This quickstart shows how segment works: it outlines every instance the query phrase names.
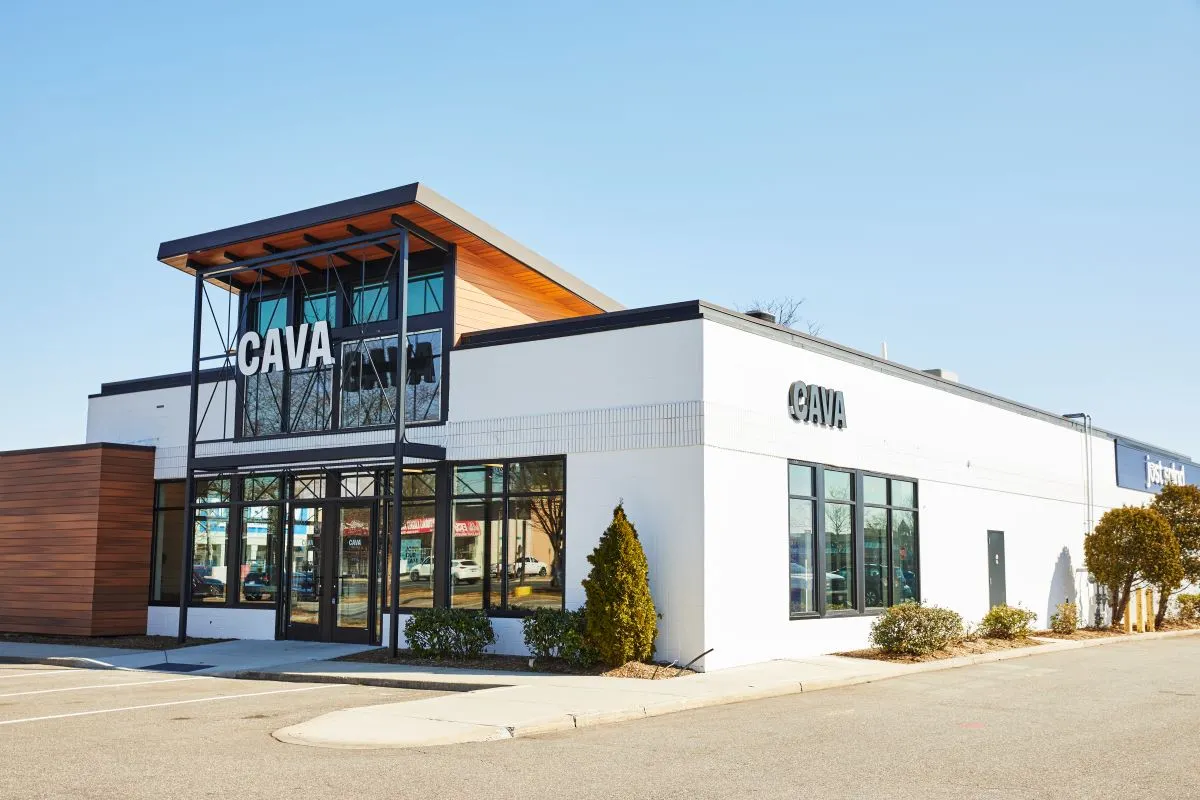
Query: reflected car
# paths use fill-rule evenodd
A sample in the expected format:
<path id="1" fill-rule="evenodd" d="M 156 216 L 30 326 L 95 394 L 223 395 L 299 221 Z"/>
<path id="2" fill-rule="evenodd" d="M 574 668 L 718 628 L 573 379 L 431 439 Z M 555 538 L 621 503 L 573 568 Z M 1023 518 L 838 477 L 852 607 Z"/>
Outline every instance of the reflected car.
<path id="1" fill-rule="evenodd" d="M 192 581 L 192 592 L 194 597 L 224 597 L 225 591 L 225 583 L 216 577 L 209 575 L 204 575 L 194 570 Z"/>
<path id="2" fill-rule="evenodd" d="M 881 564 L 865 564 L 866 594 L 866 604 L 870 607 L 884 606 L 886 599 L 877 596 L 881 576 L 886 573 L 887 568 Z M 893 602 L 897 603 L 915 600 L 915 594 L 912 587 L 913 579 L 912 573 L 907 573 L 899 567 L 895 567 L 892 572 L 893 585 L 900 587 L 900 598 L 893 598 Z"/>
<path id="3" fill-rule="evenodd" d="M 303 572 L 293 573 L 290 580 L 292 599 L 294 601 L 310 601 L 316 599 L 315 581 L 312 573 Z"/>
<path id="4" fill-rule="evenodd" d="M 467 559 L 456 559 L 451 562 L 450 570 L 452 583 L 475 583 L 482 579 L 482 569 L 476 561 Z"/>
<path id="5" fill-rule="evenodd" d="M 790 585 L 792 590 L 807 590 L 812 582 L 813 575 L 807 568 L 796 562 L 790 562 Z M 826 572 L 826 582 L 831 592 L 845 592 L 846 577 L 836 572 Z"/>
<path id="6" fill-rule="evenodd" d="M 431 580 L 433 572 L 433 556 L 427 556 L 411 568 L 409 575 L 410 580 L 414 582 L 421 580 Z"/>
<path id="7" fill-rule="evenodd" d="M 546 576 L 549 572 L 549 566 L 535 558 L 530 556 L 520 558 L 509 566 L 509 575 L 513 577 L 526 576 Z"/>
<path id="8" fill-rule="evenodd" d="M 255 601 L 267 599 L 274 599 L 277 593 L 276 584 L 266 572 L 248 572 L 243 582 L 243 593 L 247 601 Z"/>

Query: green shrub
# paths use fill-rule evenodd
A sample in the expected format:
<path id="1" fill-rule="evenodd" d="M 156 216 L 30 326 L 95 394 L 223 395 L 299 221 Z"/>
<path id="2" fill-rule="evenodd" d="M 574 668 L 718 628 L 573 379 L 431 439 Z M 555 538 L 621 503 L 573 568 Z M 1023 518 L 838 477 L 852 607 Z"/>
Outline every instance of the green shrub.
<path id="1" fill-rule="evenodd" d="M 587 560 L 593 566 L 583 585 L 586 593 L 585 620 L 585 641 L 603 662 L 612 666 L 619 666 L 631 661 L 648 661 L 653 655 L 655 638 L 657 634 L 657 617 L 648 582 L 648 563 L 634 527 L 627 517 L 621 503 L 614 510 L 612 522 Z"/>
<path id="2" fill-rule="evenodd" d="M 523 620 L 523 634 L 526 647 L 535 659 L 558 657 L 577 667 L 586 667 L 595 661 L 595 655 L 585 644 L 585 614 L 583 610 L 573 611 L 545 608 L 539 608 Z"/>
<path id="3" fill-rule="evenodd" d="M 404 632 L 409 648 L 414 655 L 425 657 L 459 659 L 476 658 L 482 655 L 487 647 L 495 642 L 495 635 L 490 621 L 483 611 L 464 609 L 433 608 L 418 610 L 409 617 L 404 626 Z"/>
<path id="4" fill-rule="evenodd" d="M 960 615 L 951 610 L 933 606 L 924 606 L 914 602 L 906 602 L 889 608 L 873 622 L 870 633 L 870 642 L 887 653 L 907 655 L 921 655 L 945 648 L 962 640 L 967 633 Z"/>
<path id="5" fill-rule="evenodd" d="M 1056 633 L 1066 635 L 1074 633 L 1078 626 L 1078 606 L 1074 603 L 1067 601 L 1058 605 L 1050 620 L 1050 629 Z"/>
<path id="6" fill-rule="evenodd" d="M 1182 621 L 1200 621 L 1200 594 L 1181 594 L 1176 596 L 1178 607 L 1178 618 Z"/>
<path id="7" fill-rule="evenodd" d="M 1030 624 L 1037 619 L 1037 614 L 1033 611 L 1017 607 L 1001 604 L 991 608 L 981 621 L 979 627 L 979 634 L 985 638 L 1008 639 L 1026 638 L 1030 633 Z"/>

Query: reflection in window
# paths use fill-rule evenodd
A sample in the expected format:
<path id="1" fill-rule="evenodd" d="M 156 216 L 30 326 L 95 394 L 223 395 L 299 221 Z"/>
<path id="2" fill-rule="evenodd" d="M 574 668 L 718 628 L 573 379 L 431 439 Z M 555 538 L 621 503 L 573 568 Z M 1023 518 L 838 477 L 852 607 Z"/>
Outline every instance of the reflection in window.
<path id="1" fill-rule="evenodd" d="M 198 605 L 220 603 L 225 603 L 227 595 L 227 552 L 229 507 L 202 507 L 196 509 L 194 530 L 192 603 Z"/>
<path id="2" fill-rule="evenodd" d="M 507 520 L 507 538 L 506 543 L 508 568 L 507 607 L 530 609 L 544 607 L 561 608 L 563 603 L 563 536 L 565 529 L 563 497 L 557 495 L 510 499 Z"/>
<path id="3" fill-rule="evenodd" d="M 864 571 L 866 604 L 867 608 L 878 608 L 886 605 L 889 582 L 887 575 L 888 553 L 887 548 L 887 509 L 869 507 L 864 510 Z"/>
<path id="4" fill-rule="evenodd" d="M 279 591 L 279 578 L 282 506 L 273 505 L 269 506 L 247 506 L 242 509 L 242 539 L 240 567 L 240 602 L 273 605 Z"/>
<path id="5" fill-rule="evenodd" d="M 812 499 L 791 498 L 789 502 L 789 545 L 790 613 L 794 615 L 811 614 L 817 611 L 814 594 L 814 553 L 815 549 L 814 504 Z"/>
<path id="6" fill-rule="evenodd" d="M 444 281 L 443 274 L 439 273 L 409 276 L 407 297 L 408 307 L 407 316 L 411 317 L 430 313 L 437 313 L 443 311 L 444 306 L 443 295 L 443 287 Z"/>
<path id="7" fill-rule="evenodd" d="M 303 322 L 311 324 L 320 321 L 328 322 L 331 327 L 335 324 L 335 316 L 337 300 L 336 292 L 331 291 L 317 294 L 311 294 L 303 296 Z"/>
<path id="8" fill-rule="evenodd" d="M 341 428 L 365 427 L 395 424 L 395 377 L 398 366 L 397 338 L 393 336 L 347 342 L 342 347 Z M 405 387 L 406 422 L 420 422 L 441 419 L 441 331 L 435 330 L 408 334 L 408 380 Z"/>
<path id="9" fill-rule="evenodd" d="M 388 284 L 380 282 L 354 287 L 351 292 L 351 325 L 359 325 L 386 320 L 388 316 L 389 297 Z"/>
<path id="10" fill-rule="evenodd" d="M 258 301 L 256 305 L 255 319 L 257 332 L 261 335 L 265 335 L 267 331 L 273 328 L 285 328 L 288 324 L 288 297 L 277 297 L 275 298 L 265 298 Z"/>
<path id="11" fill-rule="evenodd" d="M 916 514 L 911 511 L 892 510 L 891 517 L 893 579 L 894 583 L 892 603 L 920 600 L 917 546 Z"/>
<path id="12" fill-rule="evenodd" d="M 855 552 L 853 531 L 854 527 L 854 508 L 851 504 L 827 502 L 824 508 L 825 537 L 826 593 L 825 602 L 827 611 L 853 608 L 855 604 Z"/>
<path id="13" fill-rule="evenodd" d="M 290 409 L 289 431 L 315 431 L 332 429 L 333 367 L 320 368 L 296 370 L 287 374 Z"/>
<path id="14" fill-rule="evenodd" d="M 283 394 L 286 374 L 282 372 L 269 372 L 245 377 L 244 436 L 259 436 L 279 433 L 283 431 Z"/>
<path id="15" fill-rule="evenodd" d="M 151 568 L 150 598 L 151 602 L 178 605 L 180 584 L 179 579 L 184 546 L 183 542 L 185 530 L 184 514 L 185 486 L 183 481 L 161 482 L 157 485 L 154 524 L 154 540 L 152 544 L 153 560 Z"/>
<path id="16" fill-rule="evenodd" d="M 494 591 L 489 597 L 488 606 L 499 605 L 498 588 L 499 565 L 488 564 L 486 553 L 495 551 L 487 544 L 498 542 L 503 514 L 500 500 L 456 500 L 453 504 L 453 515 L 451 581 L 451 606 L 480 609 L 484 607 L 484 590 L 489 587 Z M 485 571 L 489 571 L 490 580 L 485 583 Z"/>

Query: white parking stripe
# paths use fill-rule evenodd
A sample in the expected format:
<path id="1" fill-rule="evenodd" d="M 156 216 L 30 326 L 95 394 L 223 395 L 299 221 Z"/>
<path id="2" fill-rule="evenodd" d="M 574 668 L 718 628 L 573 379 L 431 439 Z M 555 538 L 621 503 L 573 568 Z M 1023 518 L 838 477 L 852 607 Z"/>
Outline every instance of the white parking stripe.
<path id="1" fill-rule="evenodd" d="M 204 702 L 246 698 L 269 695 L 312 691 L 335 688 L 339 688 L 341 684 L 322 684 L 324 685 L 249 693 L 234 695 L 218 696 L 108 709 L 76 712 L 10 720 L 0 720 L 0 726 L 84 716 L 180 705 Z"/>
<path id="2" fill-rule="evenodd" d="M 83 686 L 67 687 L 0 694 L 0 698 L 34 695 L 95 689 L 102 689 L 134 686 L 138 686 L 186 681 L 201 680 L 203 676 L 186 677 L 110 684 L 99 684 Z"/>
<path id="3" fill-rule="evenodd" d="M 35 670 L 13 673 L 8 673 L 0 675 L 0 679 L 9 678 L 32 677 L 39 677 L 43 676 L 75 672 L 80 672 L 76 669 L 57 669 L 55 670 Z"/>

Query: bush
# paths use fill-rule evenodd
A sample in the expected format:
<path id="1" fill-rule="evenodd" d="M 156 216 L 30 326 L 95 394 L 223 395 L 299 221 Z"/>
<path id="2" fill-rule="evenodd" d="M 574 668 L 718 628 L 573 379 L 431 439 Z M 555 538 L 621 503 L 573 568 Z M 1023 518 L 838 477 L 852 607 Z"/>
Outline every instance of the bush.
<path id="1" fill-rule="evenodd" d="M 416 611 L 405 623 L 404 632 L 409 648 L 414 655 L 422 657 L 459 659 L 476 658 L 482 655 L 487 647 L 495 642 L 495 635 L 490 621 L 483 611 L 466 609 L 430 608 Z"/>
<path id="2" fill-rule="evenodd" d="M 648 563 L 634 527 L 627 517 L 621 503 L 614 510 L 612 522 L 587 560 L 593 566 L 583 585 L 586 593 L 585 620 L 585 641 L 596 653 L 599 659 L 612 666 L 620 666 L 630 661 L 648 661 L 653 655 L 655 638 L 657 634 L 657 617 L 648 582 Z"/>
<path id="3" fill-rule="evenodd" d="M 1192 622 L 1196 621 L 1200 621 L 1200 594 L 1181 594 L 1176 597 L 1178 608 L 1178 618 L 1182 621 Z"/>
<path id="4" fill-rule="evenodd" d="M 1030 626 L 1037 618 L 1037 614 L 1030 610 L 1001 604 L 991 608 L 981 621 L 979 627 L 979 633 L 982 637 L 1000 639 L 1014 639 L 1027 637 L 1030 633 Z"/>
<path id="5" fill-rule="evenodd" d="M 924 606 L 914 602 L 907 602 L 888 608 L 871 626 L 870 641 L 885 652 L 892 654 L 913 655 L 922 655 L 945 648 L 961 641 L 966 635 L 966 630 L 960 615 L 951 610 L 933 606 Z"/>
<path id="6" fill-rule="evenodd" d="M 1055 613 L 1051 616 L 1050 623 L 1051 630 L 1059 634 L 1068 635 L 1074 633 L 1078 626 L 1078 608 L 1076 604 L 1068 601 L 1058 605 Z"/>
<path id="7" fill-rule="evenodd" d="M 585 645 L 585 610 L 568 611 L 540 607 L 522 621 L 525 646 L 535 659 L 557 657 L 578 668 L 586 667 L 595 661 L 595 653 Z"/>

